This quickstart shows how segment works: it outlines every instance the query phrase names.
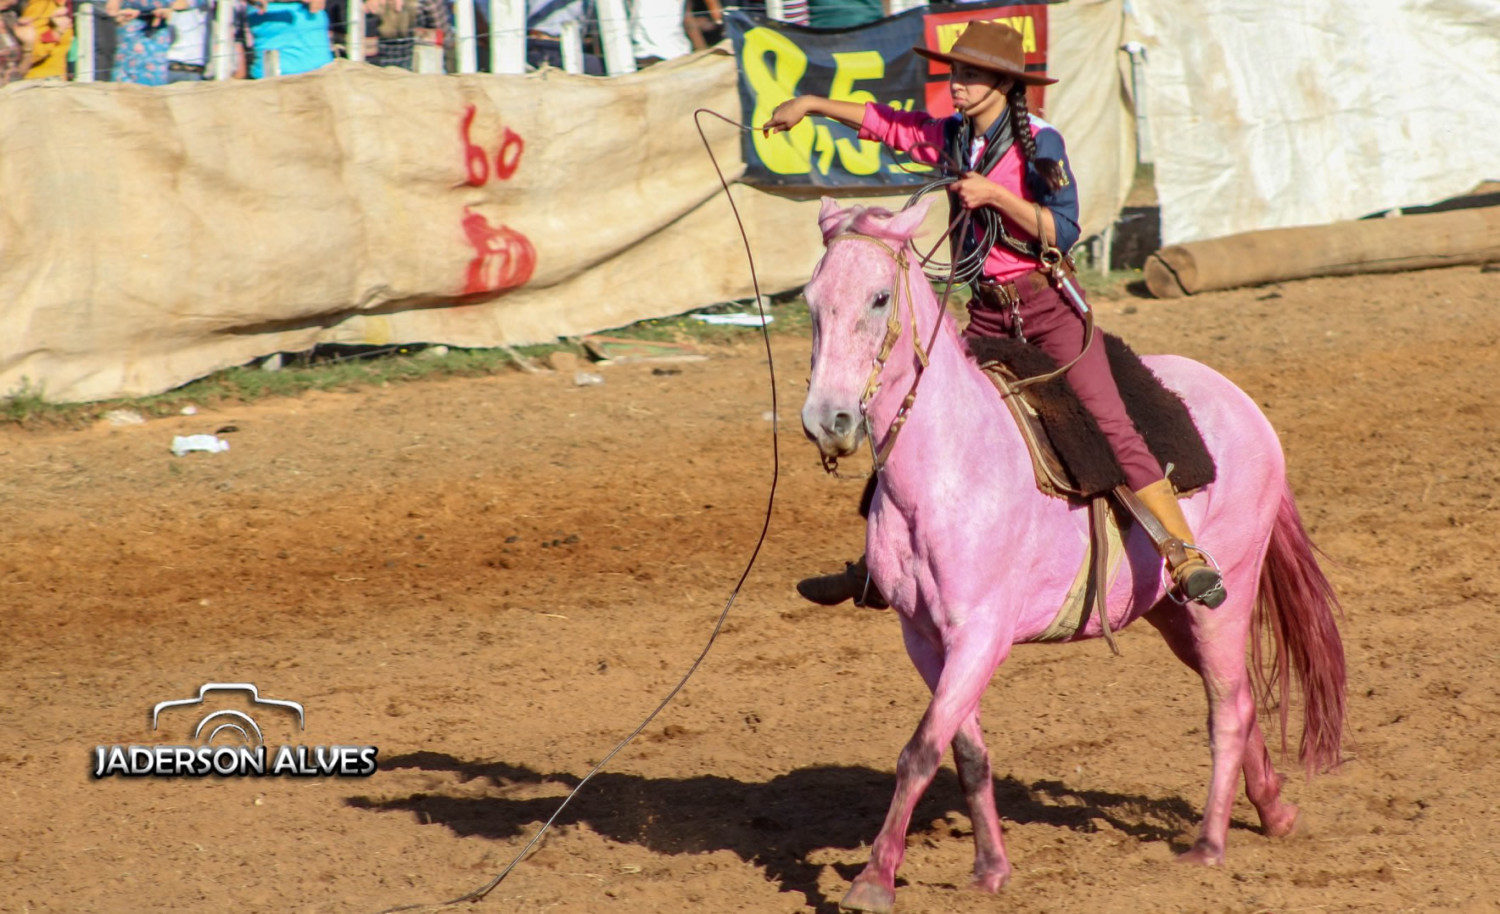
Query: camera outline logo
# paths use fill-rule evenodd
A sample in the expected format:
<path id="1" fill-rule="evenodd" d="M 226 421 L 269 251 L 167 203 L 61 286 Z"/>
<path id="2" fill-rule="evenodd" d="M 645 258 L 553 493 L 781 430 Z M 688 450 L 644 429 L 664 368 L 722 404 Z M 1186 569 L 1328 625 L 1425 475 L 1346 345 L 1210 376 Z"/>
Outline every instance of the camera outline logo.
<path id="1" fill-rule="evenodd" d="M 295 712 L 298 719 L 298 730 L 306 730 L 306 714 L 302 704 L 294 701 L 261 697 L 257 686 L 251 683 L 231 683 L 209 682 L 201 685 L 195 698 L 168 700 L 154 704 L 151 715 L 152 731 L 158 730 L 161 712 L 169 708 L 205 704 L 209 694 L 215 692 L 247 692 L 252 705 L 282 708 Z M 221 708 L 204 716 L 194 729 L 193 738 L 210 747 L 219 733 L 225 730 L 237 731 L 247 745 L 264 746 L 264 737 L 261 728 L 250 715 L 235 709 Z M 219 718 L 231 718 L 216 725 L 205 739 L 199 739 L 206 725 Z"/>
<path id="2" fill-rule="evenodd" d="M 267 707 L 281 715 L 295 713 L 298 731 L 306 731 L 306 710 L 301 702 L 262 696 L 254 683 L 213 681 L 201 684 L 195 697 L 159 701 L 151 707 L 150 722 L 152 732 L 160 731 L 163 712 L 176 708 L 204 706 L 210 709 L 200 717 L 191 735 L 196 745 L 101 745 L 94 748 L 91 774 L 95 780 L 111 777 L 293 777 L 368 777 L 378 770 L 378 747 L 371 745 L 317 745 L 287 744 L 268 747 L 262 727 L 249 712 L 229 707 L 214 707 L 208 699 L 223 692 L 247 695 L 251 712 Z M 221 736 L 236 737 L 214 745 Z"/>

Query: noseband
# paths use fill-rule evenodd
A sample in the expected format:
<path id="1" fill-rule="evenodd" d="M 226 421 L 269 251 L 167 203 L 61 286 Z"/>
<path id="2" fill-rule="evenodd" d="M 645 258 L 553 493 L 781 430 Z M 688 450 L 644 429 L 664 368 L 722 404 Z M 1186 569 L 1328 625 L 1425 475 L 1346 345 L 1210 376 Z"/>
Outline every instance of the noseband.
<path id="1" fill-rule="evenodd" d="M 898 433 L 904 425 L 917 393 L 918 385 L 929 362 L 929 352 L 937 330 L 935 325 L 933 338 L 925 349 L 918 337 L 913 295 L 910 286 L 910 268 L 905 245 L 898 249 L 875 237 L 846 231 L 831 238 L 825 246 L 841 241 L 860 241 L 878 246 L 893 260 L 902 281 L 892 289 L 893 302 L 886 323 L 886 331 L 860 399 L 859 407 L 873 453 L 873 472 L 880 472 L 894 446 Z M 904 291 L 915 354 L 919 364 L 915 377 L 892 422 L 886 438 L 878 451 L 874 451 L 872 430 L 869 425 L 868 404 L 881 387 L 881 377 L 886 363 L 905 326 L 901 317 L 901 298 Z M 836 473 L 838 458 L 820 455 L 825 472 Z"/>

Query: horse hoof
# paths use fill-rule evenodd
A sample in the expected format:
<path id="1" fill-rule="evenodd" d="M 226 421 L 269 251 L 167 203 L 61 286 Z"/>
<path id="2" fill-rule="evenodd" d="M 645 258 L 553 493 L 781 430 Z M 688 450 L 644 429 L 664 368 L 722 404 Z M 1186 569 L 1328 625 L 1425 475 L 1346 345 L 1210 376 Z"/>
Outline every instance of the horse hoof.
<path id="1" fill-rule="evenodd" d="M 839 904 L 840 911 L 869 912 L 876 914 L 891 914 L 894 908 L 894 890 L 873 882 L 856 880 Z"/>
<path id="2" fill-rule="evenodd" d="M 991 894 L 998 894 L 1008 881 L 1010 873 L 1009 868 L 1005 870 L 982 874 L 976 874 L 970 884 L 970 890 Z"/>
<path id="3" fill-rule="evenodd" d="M 1222 848 L 1217 848 L 1205 840 L 1199 839 L 1191 849 L 1175 857 L 1176 862 L 1195 865 L 1214 866 L 1222 865 L 1224 858 L 1224 852 Z"/>
<path id="4" fill-rule="evenodd" d="M 1264 834 L 1268 837 L 1288 837 L 1297 831 L 1300 823 L 1299 810 L 1297 806 L 1290 804 L 1284 804 L 1278 809 L 1268 813 L 1262 812 L 1261 817 Z"/>

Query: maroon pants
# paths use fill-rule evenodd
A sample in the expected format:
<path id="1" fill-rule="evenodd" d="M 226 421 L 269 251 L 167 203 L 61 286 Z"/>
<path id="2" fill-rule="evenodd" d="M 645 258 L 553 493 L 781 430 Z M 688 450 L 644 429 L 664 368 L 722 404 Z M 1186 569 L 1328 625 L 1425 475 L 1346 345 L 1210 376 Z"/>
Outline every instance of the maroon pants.
<path id="1" fill-rule="evenodd" d="M 1064 376 L 1083 404 L 1094 416 L 1123 469 L 1126 482 L 1136 491 L 1164 478 L 1163 470 L 1129 417 L 1108 364 L 1102 332 L 1097 330 L 1088 351 Z M 1030 273 L 1017 280 L 1013 286 L 1024 340 L 1039 347 L 1061 365 L 1071 361 L 1081 351 L 1086 330 L 1081 316 L 1040 273 Z M 989 296 L 978 295 L 970 301 L 970 321 L 964 336 L 990 337 L 1014 335 L 1012 310 Z"/>

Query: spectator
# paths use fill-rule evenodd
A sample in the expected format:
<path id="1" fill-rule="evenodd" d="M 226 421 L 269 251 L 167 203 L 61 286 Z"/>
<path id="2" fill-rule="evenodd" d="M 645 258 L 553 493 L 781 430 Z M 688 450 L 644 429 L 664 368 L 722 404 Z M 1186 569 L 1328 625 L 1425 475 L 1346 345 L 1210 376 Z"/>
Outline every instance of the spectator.
<path id="1" fill-rule="evenodd" d="M 315 70 L 333 61 L 329 18 L 325 8 L 325 0 L 277 0 L 262 7 L 253 5 L 247 8 L 245 21 L 251 36 L 253 57 L 250 69 L 251 78 L 261 79 L 265 74 L 265 55 L 271 51 L 277 51 L 279 75 L 292 75 Z"/>
<path id="2" fill-rule="evenodd" d="M 36 38 L 35 30 L 28 22 L 23 22 L 15 10 L 18 0 L 0 0 L 0 86 L 24 78 L 29 67 Z"/>
<path id="3" fill-rule="evenodd" d="M 168 81 L 167 53 L 172 43 L 172 34 L 168 24 L 174 13 L 199 6 L 206 0 L 108 0 L 106 10 L 117 24 L 117 39 L 112 76 L 114 81 L 148 85 L 165 85 Z"/>
<path id="4" fill-rule="evenodd" d="M 885 14 L 882 0 L 807 0 L 809 15 L 808 22 L 811 26 L 821 28 L 847 28 L 866 24 L 882 18 Z"/>
<path id="5" fill-rule="evenodd" d="M 30 60 L 30 67 L 26 74 L 27 79 L 50 79 L 65 80 L 67 76 L 67 56 L 73 41 L 72 18 L 65 3 L 58 0 L 28 0 L 22 14 L 23 20 L 27 20 L 36 35 Z"/>
<path id="6" fill-rule="evenodd" d="M 719 0 L 688 0 L 684 23 L 685 32 L 695 50 L 702 50 L 719 42 L 723 37 L 723 10 Z"/>
<path id="7" fill-rule="evenodd" d="M 631 38 L 637 66 L 642 67 L 690 53 L 694 48 L 685 31 L 685 0 L 636 0 L 632 12 Z"/>
<path id="8" fill-rule="evenodd" d="M 177 13 L 171 17 L 169 24 L 173 37 L 167 53 L 168 83 L 205 80 L 211 35 L 211 16 L 208 8 L 191 8 Z"/>
<path id="9" fill-rule="evenodd" d="M 587 0 L 527 0 L 527 61 L 531 66 L 539 68 L 544 65 L 562 67 L 561 36 L 565 23 L 577 22 L 581 29 L 586 29 L 592 6 Z M 584 54 L 584 70 L 588 75 L 603 76 L 605 72 L 602 60 L 596 55 Z"/>
<path id="10" fill-rule="evenodd" d="M 414 69 L 414 47 L 418 42 L 442 47 L 444 34 L 451 26 L 448 0 L 367 0 L 365 7 L 365 61 L 373 65 Z M 334 22 L 347 22 L 347 0 L 330 0 L 329 13 Z"/>

